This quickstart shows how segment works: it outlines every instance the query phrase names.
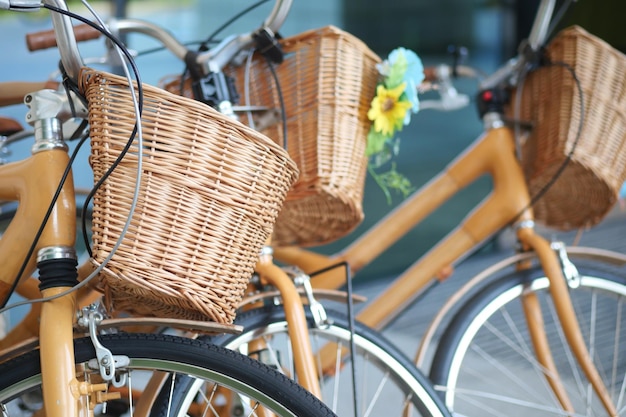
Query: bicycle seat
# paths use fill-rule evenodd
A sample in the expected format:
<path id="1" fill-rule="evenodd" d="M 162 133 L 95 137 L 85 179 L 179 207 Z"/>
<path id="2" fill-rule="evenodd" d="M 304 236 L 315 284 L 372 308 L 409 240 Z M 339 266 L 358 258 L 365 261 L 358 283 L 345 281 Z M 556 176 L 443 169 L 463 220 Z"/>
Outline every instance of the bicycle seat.
<path id="1" fill-rule="evenodd" d="M 23 130 L 23 126 L 19 122 L 14 119 L 8 117 L 4 117 L 0 116 L 0 136 L 7 136 L 19 132 Z"/>

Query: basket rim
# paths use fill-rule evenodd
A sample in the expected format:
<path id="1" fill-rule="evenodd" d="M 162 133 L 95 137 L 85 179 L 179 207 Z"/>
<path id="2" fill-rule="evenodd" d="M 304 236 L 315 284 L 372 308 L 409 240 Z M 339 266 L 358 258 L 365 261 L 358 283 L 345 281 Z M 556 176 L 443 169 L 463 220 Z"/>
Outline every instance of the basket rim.
<path id="1" fill-rule="evenodd" d="M 287 37 L 279 40 L 279 43 L 283 46 L 287 46 L 294 43 L 315 40 L 325 37 L 347 38 L 356 46 L 358 46 L 359 50 L 370 58 L 374 59 L 380 62 L 381 60 L 378 54 L 371 50 L 367 44 L 357 37 L 350 33 L 334 25 L 327 25 L 316 28 L 310 29 L 292 36 Z"/>
<path id="2" fill-rule="evenodd" d="M 216 121 L 230 125 L 231 128 L 241 131 L 244 136 L 259 140 L 271 148 L 278 147 L 281 151 L 285 151 L 282 147 L 260 132 L 251 128 L 239 121 L 220 112 L 208 105 L 199 101 L 172 93 L 166 90 L 148 83 L 141 82 L 144 92 L 148 92 L 177 105 L 186 107 L 191 111 L 196 112 L 204 116 L 215 119 Z M 105 87 L 110 88 L 112 83 L 118 84 L 121 87 L 129 88 L 128 78 L 101 70 L 86 66 L 81 68 L 79 75 L 79 91 L 83 95 L 91 85 L 97 82 L 97 80 L 105 80 Z M 137 90 L 137 81 L 133 79 L 133 87 Z"/>

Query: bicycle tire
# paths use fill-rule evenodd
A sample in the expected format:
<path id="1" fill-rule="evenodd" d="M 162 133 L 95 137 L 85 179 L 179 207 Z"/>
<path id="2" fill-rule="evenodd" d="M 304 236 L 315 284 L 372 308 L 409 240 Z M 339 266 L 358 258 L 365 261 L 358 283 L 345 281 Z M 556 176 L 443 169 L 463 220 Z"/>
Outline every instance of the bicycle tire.
<path id="1" fill-rule="evenodd" d="M 238 410 L 251 404 L 247 401 L 252 399 L 274 411 L 276 415 L 285 416 L 330 417 L 335 415 L 321 401 L 283 375 L 257 361 L 233 351 L 198 340 L 169 335 L 155 334 L 119 334 L 100 335 L 100 343 L 109 349 L 115 355 L 126 355 L 130 360 L 130 364 L 123 368 L 124 372 L 138 371 L 126 379 L 133 382 L 133 389 L 146 379 L 145 371 L 164 371 L 171 375 L 170 380 L 181 374 L 231 389 L 244 399 L 237 406 Z M 6 407 L 8 417 L 28 415 L 29 409 L 40 405 L 36 401 L 41 382 L 39 352 L 37 348 L 0 365 L 0 403 Z M 95 357 L 95 351 L 90 338 L 75 339 L 75 355 L 77 363 L 84 364 Z M 160 396 L 160 402 L 153 403 L 150 416 L 164 416 L 164 397 Z M 185 415 L 187 410 L 176 409 L 183 404 L 175 403 L 170 415 Z"/>
<path id="2" fill-rule="evenodd" d="M 534 291 L 541 302 L 543 317 L 554 359 L 577 416 L 607 415 L 580 369 L 573 363 L 549 295 L 549 281 L 539 266 L 526 271 L 515 272 L 493 281 L 477 292 L 455 315 L 442 335 L 431 368 L 430 376 L 450 410 L 461 415 L 472 416 L 506 415 L 511 416 L 552 416 L 565 414 L 548 385 L 540 364 L 536 360 L 525 326 L 525 321 L 519 300 L 523 291 Z M 570 293 L 582 331 L 593 360 L 619 410 L 619 415 L 626 415 L 624 390 L 626 383 L 626 332 L 619 330 L 626 326 L 626 308 L 622 308 L 626 299 L 626 281 L 622 272 L 611 266 L 597 262 L 580 261 L 577 266 L 580 278 L 576 285 L 570 285 Z"/>
<path id="3" fill-rule="evenodd" d="M 430 380 L 396 347 L 379 333 L 356 321 L 354 327 L 354 342 L 358 358 L 356 371 L 358 376 L 357 382 L 363 390 L 356 395 L 373 395 L 366 398 L 361 396 L 357 398 L 359 406 L 354 406 L 351 362 L 348 358 L 344 358 L 342 365 L 332 370 L 334 375 L 321 379 L 322 399 L 336 414 L 343 416 L 354 416 L 357 408 L 361 415 L 403 415 L 404 405 L 408 403 L 413 416 L 445 416 L 449 415 L 433 389 Z M 235 322 L 244 327 L 244 332 L 238 335 L 222 335 L 212 338 L 212 342 L 219 344 L 225 347 L 247 353 L 247 343 L 261 337 L 269 344 L 268 353 L 262 361 L 280 369 L 287 369 L 288 375 L 295 375 L 290 354 L 290 346 L 284 309 L 279 305 L 269 305 L 263 307 L 239 313 Z M 332 340 L 348 348 L 350 341 L 350 330 L 348 318 L 337 311 L 325 309 L 330 325 L 317 328 L 311 312 L 305 309 L 313 351 L 318 353 L 320 348 Z M 364 384 L 366 380 L 370 382 L 381 381 L 373 390 L 371 385 Z M 316 358 L 318 375 L 322 375 L 319 358 Z"/>

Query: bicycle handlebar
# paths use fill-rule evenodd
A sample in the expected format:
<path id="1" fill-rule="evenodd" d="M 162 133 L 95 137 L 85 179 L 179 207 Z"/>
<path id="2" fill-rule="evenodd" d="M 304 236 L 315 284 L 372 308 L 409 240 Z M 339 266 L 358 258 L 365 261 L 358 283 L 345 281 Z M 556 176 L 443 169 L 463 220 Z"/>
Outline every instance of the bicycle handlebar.
<path id="1" fill-rule="evenodd" d="M 68 17 L 54 13 L 52 16 L 54 29 L 27 35 L 27 43 L 30 51 L 59 45 L 62 60 L 69 76 L 75 78 L 83 64 L 75 42 L 98 38 L 101 33 L 87 25 L 70 26 Z M 191 51 L 177 40 L 174 36 L 165 29 L 149 22 L 137 19 L 116 19 L 110 21 L 108 25 L 113 34 L 132 33 L 141 33 L 157 40 L 183 62 Z M 196 54 L 193 59 L 205 73 L 222 70 L 241 50 L 253 45 L 253 32 L 232 36 L 224 40 L 217 46 L 208 51 Z M 450 74 L 440 72 L 445 70 L 449 72 L 450 68 L 446 66 L 433 67 L 433 73 L 429 75 L 427 68 L 426 79 L 433 75 L 439 83 L 442 99 L 439 103 L 425 102 L 423 108 L 434 108 L 442 110 L 451 110 L 465 106 L 468 102 L 466 96 L 458 94 L 449 82 Z M 538 50 L 544 43 L 552 16 L 556 0 L 541 0 L 528 40 L 527 47 L 534 51 Z M 527 59 L 523 50 L 518 55 L 492 74 L 481 81 L 480 89 L 492 88 L 504 82 L 514 85 L 517 76 L 525 67 Z M 273 9 L 261 27 L 274 35 L 284 22 L 293 0 L 276 0 Z M 34 3 L 34 0 L 0 0 L 0 9 L 9 4 L 10 8 L 15 7 L 17 3 Z M 44 0 L 44 2 L 65 10 L 65 0 Z M 455 71 L 466 71 L 461 76 L 475 77 L 476 73 L 468 67 L 457 67 Z"/>
<path id="2" fill-rule="evenodd" d="M 83 61 L 77 46 L 77 42 L 97 38 L 100 34 L 96 34 L 97 30 L 86 25 L 72 26 L 69 17 L 53 12 L 52 19 L 54 29 L 27 35 L 27 43 L 30 50 L 45 49 L 56 45 L 59 49 L 62 62 L 69 76 L 76 80 L 78 72 L 83 65 Z M 145 21 L 134 19 L 117 19 L 110 22 L 110 30 L 114 33 L 141 33 L 158 40 L 179 59 L 185 60 L 190 51 L 165 29 Z M 201 53 L 195 56 L 195 60 L 206 72 L 221 70 L 237 54 L 243 49 L 253 45 L 253 32 L 237 35 L 225 39 L 216 47 L 206 52 Z M 282 25 L 292 5 L 292 0 L 276 0 L 272 10 L 260 29 L 266 30 L 273 36 Z M 35 10 L 41 1 L 29 0 L 0 0 L 0 9 L 7 9 L 19 11 Z M 51 5 L 59 9 L 68 10 L 64 0 L 44 0 L 44 4 Z"/>
<path id="3" fill-rule="evenodd" d="M 54 29 L 47 30 L 30 33 L 26 35 L 26 41 L 27 47 L 30 52 L 56 47 L 57 45 Z M 96 29 L 86 24 L 74 25 L 73 30 L 76 41 L 79 42 L 97 39 L 103 34 Z"/>
<path id="4" fill-rule="evenodd" d="M 95 31 L 80 28 L 76 34 L 70 29 L 69 18 L 56 14 L 52 14 L 54 30 L 30 35 L 29 48 L 39 49 L 59 43 L 61 58 L 70 76 L 75 77 L 82 65 L 82 61 L 75 42 L 95 38 Z M 207 72 L 220 70 L 241 50 L 253 44 L 253 32 L 229 37 L 215 48 L 197 55 L 194 60 Z M 164 29 L 148 22 L 135 19 L 119 19 L 111 22 L 111 29 L 115 32 L 129 33 L 133 32 L 145 34 L 158 40 L 179 59 L 184 60 L 190 51 Z M 528 40 L 528 45 L 534 52 L 544 43 L 556 0 L 541 0 Z M 482 81 L 481 88 L 491 88 L 503 82 L 514 82 L 516 76 L 526 63 L 521 50 L 519 55 L 508 62 L 501 68 Z M 273 9 L 261 27 L 275 34 L 282 25 L 292 5 L 292 0 L 276 0 Z M 18 10 L 18 4 L 24 10 L 25 5 L 33 6 L 40 1 L 30 0 L 0 0 L 0 8 Z M 65 0 L 44 0 L 45 4 L 49 4 L 66 10 Z"/>

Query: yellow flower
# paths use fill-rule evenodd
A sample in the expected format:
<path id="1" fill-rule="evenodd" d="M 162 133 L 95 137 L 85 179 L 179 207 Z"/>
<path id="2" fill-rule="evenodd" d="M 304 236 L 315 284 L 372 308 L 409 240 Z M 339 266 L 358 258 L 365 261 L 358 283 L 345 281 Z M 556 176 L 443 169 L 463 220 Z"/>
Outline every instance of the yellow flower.
<path id="1" fill-rule="evenodd" d="M 404 122 L 407 110 L 413 106 L 410 102 L 405 100 L 401 101 L 400 97 L 404 91 L 407 83 L 403 83 L 392 89 L 387 89 L 383 84 L 377 86 L 377 94 L 372 101 L 370 110 L 367 112 L 368 119 L 373 121 L 375 131 L 381 133 L 386 136 L 392 136 L 396 129 L 401 129 Z"/>

